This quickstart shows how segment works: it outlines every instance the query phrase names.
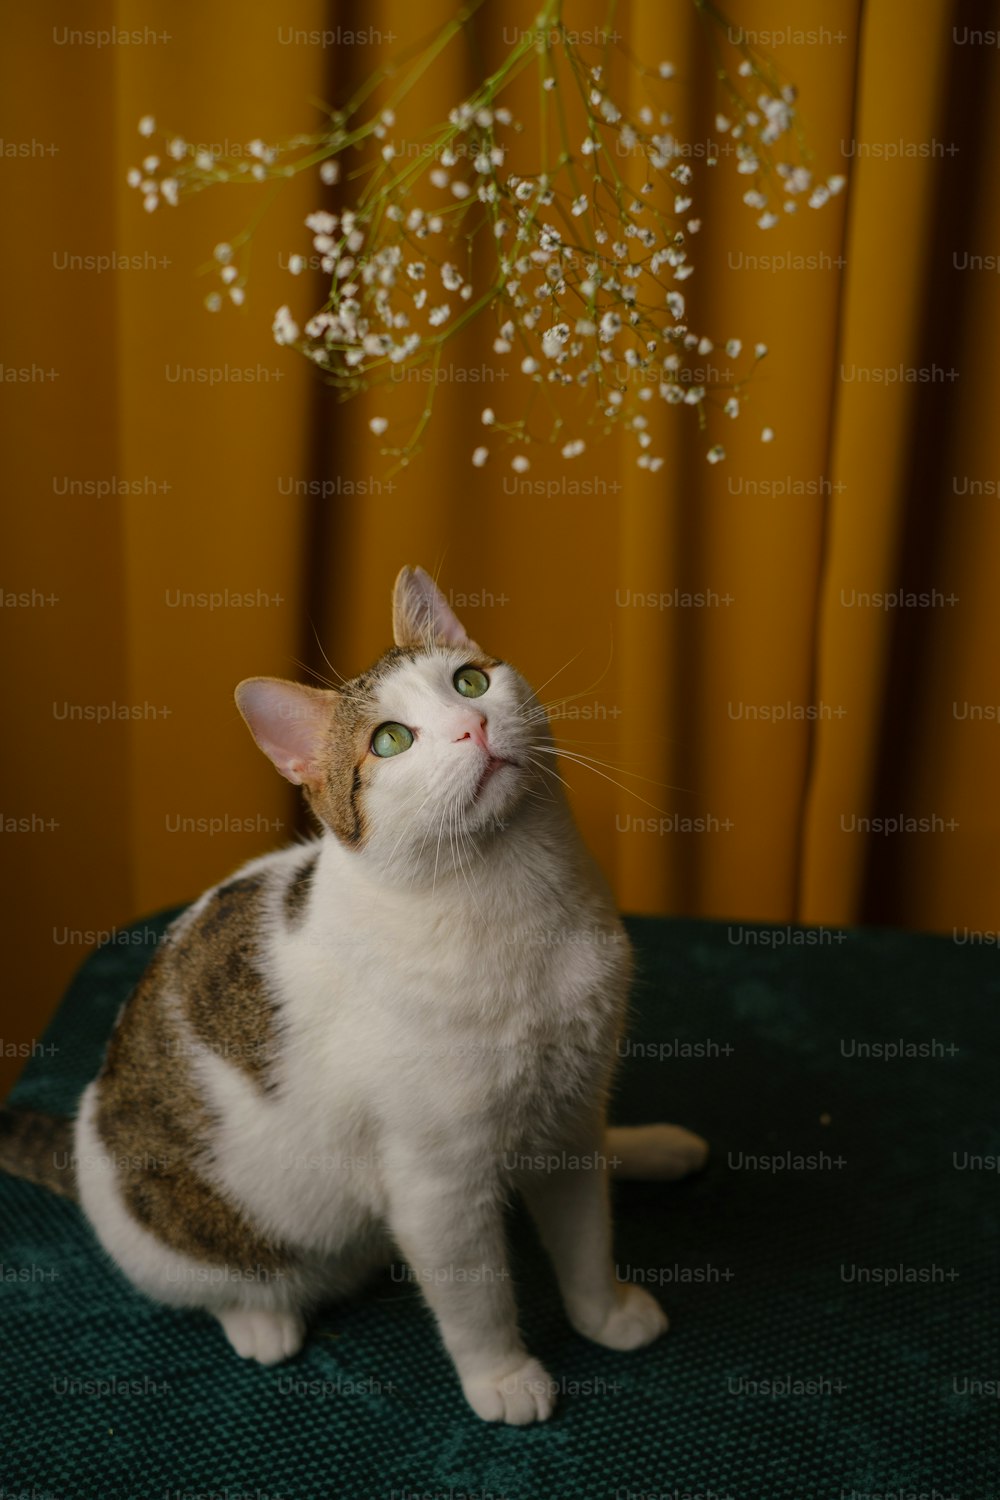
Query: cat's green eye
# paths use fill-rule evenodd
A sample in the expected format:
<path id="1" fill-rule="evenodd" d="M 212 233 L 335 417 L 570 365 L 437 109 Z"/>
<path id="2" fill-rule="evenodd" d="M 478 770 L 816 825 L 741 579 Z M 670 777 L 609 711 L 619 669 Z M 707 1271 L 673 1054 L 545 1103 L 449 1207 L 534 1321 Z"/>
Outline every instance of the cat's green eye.
<path id="1" fill-rule="evenodd" d="M 371 747 L 374 754 L 380 757 L 390 757 L 401 753 L 411 747 L 414 741 L 413 733 L 404 724 L 389 722 L 379 726 L 375 731 L 372 738 Z"/>
<path id="2" fill-rule="evenodd" d="M 464 696 L 471 698 L 482 696 L 487 690 L 489 686 L 489 678 L 480 670 L 471 666 L 465 666 L 454 673 L 453 683 L 457 691 Z"/>

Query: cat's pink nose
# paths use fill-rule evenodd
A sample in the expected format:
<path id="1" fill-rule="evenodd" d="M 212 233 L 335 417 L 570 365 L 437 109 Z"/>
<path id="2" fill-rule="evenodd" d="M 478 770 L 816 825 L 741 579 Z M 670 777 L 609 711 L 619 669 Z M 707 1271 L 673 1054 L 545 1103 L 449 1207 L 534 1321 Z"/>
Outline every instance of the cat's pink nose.
<path id="1" fill-rule="evenodd" d="M 459 712 L 455 717 L 455 725 L 461 731 L 453 737 L 453 742 L 459 742 L 465 740 L 471 740 L 489 753 L 489 746 L 486 734 L 487 720 L 485 716 L 471 712 Z"/>

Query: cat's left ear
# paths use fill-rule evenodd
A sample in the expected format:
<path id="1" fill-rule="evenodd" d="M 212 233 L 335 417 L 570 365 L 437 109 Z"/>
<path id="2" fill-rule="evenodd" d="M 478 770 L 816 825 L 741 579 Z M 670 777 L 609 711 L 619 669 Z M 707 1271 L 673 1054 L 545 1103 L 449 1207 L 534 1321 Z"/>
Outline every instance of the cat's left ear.
<path id="1" fill-rule="evenodd" d="M 257 743 L 284 777 L 294 784 L 315 787 L 322 785 L 324 774 L 324 754 L 330 723 L 338 702 L 338 693 L 271 678 L 260 677 L 243 680 L 235 691 L 236 702 Z"/>
<path id="2" fill-rule="evenodd" d="M 393 599 L 393 627 L 395 644 L 401 647 L 427 647 L 433 644 L 468 648 L 471 652 L 480 653 L 480 648 L 471 639 L 430 576 L 420 567 L 413 569 L 404 567 L 396 578 Z"/>

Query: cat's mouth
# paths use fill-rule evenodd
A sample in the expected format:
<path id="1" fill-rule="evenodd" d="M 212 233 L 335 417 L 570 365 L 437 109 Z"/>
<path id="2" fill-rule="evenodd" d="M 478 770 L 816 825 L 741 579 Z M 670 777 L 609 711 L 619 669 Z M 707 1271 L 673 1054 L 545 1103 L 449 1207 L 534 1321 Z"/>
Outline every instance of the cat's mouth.
<path id="1" fill-rule="evenodd" d="M 478 800 L 485 788 L 497 773 L 508 767 L 515 767 L 518 763 L 505 757 L 490 753 L 487 761 L 480 775 L 473 793 L 473 801 Z"/>

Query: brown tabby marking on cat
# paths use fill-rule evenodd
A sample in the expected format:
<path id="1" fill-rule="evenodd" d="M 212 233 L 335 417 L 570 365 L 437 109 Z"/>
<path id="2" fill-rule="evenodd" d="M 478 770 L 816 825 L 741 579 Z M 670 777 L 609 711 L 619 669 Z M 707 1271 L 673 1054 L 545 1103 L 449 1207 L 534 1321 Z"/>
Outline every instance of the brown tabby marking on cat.
<path id="1" fill-rule="evenodd" d="M 318 817 L 329 825 L 343 842 L 355 849 L 363 848 L 369 833 L 364 810 L 364 795 L 370 779 L 371 733 L 377 726 L 376 692 L 379 686 L 401 660 L 415 660 L 415 652 L 393 646 L 367 670 L 332 693 L 332 711 L 324 745 L 318 785 L 307 785 L 305 789 L 311 806 Z"/>
<path id="2" fill-rule="evenodd" d="M 276 1010 L 257 962 L 257 937 L 263 926 L 266 887 L 263 877 L 254 875 L 229 882 L 213 891 L 204 907 L 195 913 L 171 946 L 170 986 L 182 999 L 185 1018 L 206 1048 L 240 1067 L 263 1088 L 268 1088 L 268 1070 L 278 1054 Z"/>
<path id="3" fill-rule="evenodd" d="M 292 930 L 303 924 L 318 860 L 318 852 L 307 859 L 295 872 L 286 887 L 283 896 L 283 906 L 287 925 Z"/>
<path id="4" fill-rule="evenodd" d="M 71 1121 L 27 1110 L 2 1109 L 0 1113 L 0 1169 L 14 1174 L 72 1200 L 78 1199 L 73 1161 L 73 1126 Z"/>
<path id="5" fill-rule="evenodd" d="M 205 1175 L 201 1165 L 210 1158 L 213 1118 L 195 1082 L 183 1026 L 171 1015 L 167 1001 L 172 992 L 208 1029 L 199 1039 L 208 1047 L 221 1036 L 244 1036 L 244 1019 L 257 1040 L 263 1035 L 261 982 L 245 953 L 245 938 L 262 879 L 250 876 L 214 892 L 203 912 L 181 919 L 176 937 L 161 946 L 126 1005 L 114 1031 L 97 1087 L 96 1130 L 115 1169 L 122 1198 L 139 1223 L 171 1248 L 196 1259 L 255 1275 L 261 1270 L 272 1276 L 288 1268 L 295 1257 L 288 1248 L 260 1233 Z M 225 1012 L 207 1024 L 209 992 Z M 210 976 L 205 995 L 187 987 L 200 977 Z M 229 963 L 235 977 L 231 995 L 226 989 Z M 246 988 L 247 972 L 253 974 L 254 986 Z"/>

